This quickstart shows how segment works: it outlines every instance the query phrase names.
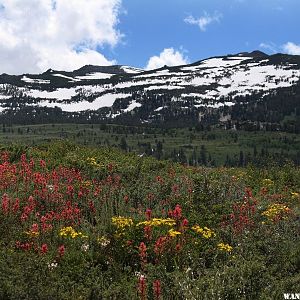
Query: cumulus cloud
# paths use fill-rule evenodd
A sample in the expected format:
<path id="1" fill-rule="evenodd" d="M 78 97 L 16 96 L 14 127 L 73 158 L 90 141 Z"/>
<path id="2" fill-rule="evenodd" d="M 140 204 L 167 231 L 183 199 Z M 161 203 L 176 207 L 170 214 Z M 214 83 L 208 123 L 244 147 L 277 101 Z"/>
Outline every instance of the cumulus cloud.
<path id="1" fill-rule="evenodd" d="M 101 54 L 97 50 L 104 46 L 116 46 L 122 36 L 117 29 L 118 19 L 121 6 L 121 0 L 0 0 L 0 73 L 4 72 L 18 74 L 28 72 L 40 72 L 50 68 L 68 70 L 72 70 L 87 64 L 109 65 L 116 62 L 110 61 Z"/>
<path id="2" fill-rule="evenodd" d="M 216 22 L 220 22 L 222 16 L 223 15 L 218 12 L 216 12 L 212 15 L 211 15 L 206 12 L 204 12 L 204 15 L 198 18 L 196 18 L 191 15 L 185 18 L 184 21 L 184 22 L 188 24 L 200 26 L 199 27 L 201 31 L 206 31 L 208 25 L 209 25 Z"/>
<path id="3" fill-rule="evenodd" d="M 294 55 L 300 55 L 300 45 L 298 45 L 292 42 L 288 42 L 282 46 L 284 51 L 289 54 Z"/>
<path id="4" fill-rule="evenodd" d="M 173 48 L 166 48 L 158 55 L 160 56 L 152 56 L 149 60 L 147 65 L 146 68 L 148 70 L 156 69 L 164 66 L 165 65 L 170 66 L 183 65 L 188 63 L 188 59 L 186 56 L 185 58 L 183 53 Z"/>

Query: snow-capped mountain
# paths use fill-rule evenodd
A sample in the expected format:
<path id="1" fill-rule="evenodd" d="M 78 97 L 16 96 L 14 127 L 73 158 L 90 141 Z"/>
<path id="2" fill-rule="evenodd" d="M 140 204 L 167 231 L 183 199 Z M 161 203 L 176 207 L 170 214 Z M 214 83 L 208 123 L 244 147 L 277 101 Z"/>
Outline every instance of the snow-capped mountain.
<path id="1" fill-rule="evenodd" d="M 292 104 L 287 100 L 290 110 L 282 114 L 283 109 L 279 107 L 275 109 L 272 100 L 278 104 L 279 99 L 299 97 L 300 61 L 300 56 L 277 54 L 270 56 L 258 51 L 210 58 L 188 65 L 172 67 L 166 66 L 156 70 L 147 71 L 127 66 L 85 66 L 72 72 L 55 71 L 51 69 L 39 75 L 26 74 L 18 76 L 4 74 L 0 75 L 0 109 L 2 121 L 10 119 L 16 122 L 21 115 L 22 122 L 26 122 L 26 115 L 31 121 L 42 122 L 54 122 L 54 117 L 60 121 L 110 121 L 130 123 L 163 123 L 169 121 L 175 122 L 182 118 L 187 121 L 213 123 L 244 120 L 275 123 L 279 124 L 287 115 L 298 114 L 295 110 L 300 104 L 297 100 Z M 268 116 L 268 110 L 272 111 L 273 121 Z M 253 117 L 260 114 L 265 117 Z"/>

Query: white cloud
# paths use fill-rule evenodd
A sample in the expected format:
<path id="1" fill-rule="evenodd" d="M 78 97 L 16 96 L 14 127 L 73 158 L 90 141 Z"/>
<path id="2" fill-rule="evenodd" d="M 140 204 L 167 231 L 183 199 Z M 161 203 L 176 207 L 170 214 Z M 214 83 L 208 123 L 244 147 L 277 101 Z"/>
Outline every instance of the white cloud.
<path id="1" fill-rule="evenodd" d="M 86 64 L 108 65 L 116 62 L 110 61 L 96 50 L 104 46 L 115 46 L 120 40 L 122 36 L 116 28 L 122 0 L 0 0 L 0 73 L 6 72 L 18 74 L 28 72 L 41 72 L 49 68 L 71 70 L 78 68 Z"/>
<path id="2" fill-rule="evenodd" d="M 212 15 L 211 15 L 206 12 L 204 12 L 204 15 L 197 19 L 198 18 L 195 18 L 191 15 L 184 19 L 184 22 L 188 24 L 200 26 L 199 27 L 201 31 L 206 31 L 208 25 L 209 25 L 216 22 L 220 22 L 222 16 L 223 15 L 218 12 L 216 12 Z"/>
<path id="3" fill-rule="evenodd" d="M 183 53 L 173 48 L 166 48 L 158 55 L 160 56 L 152 56 L 149 60 L 147 65 L 146 68 L 148 70 L 156 69 L 164 66 L 165 65 L 170 66 L 183 65 L 188 63 L 188 59 L 186 56 L 185 58 Z"/>
<path id="4" fill-rule="evenodd" d="M 293 55 L 300 55 L 300 45 L 298 45 L 292 42 L 288 42 L 282 46 L 283 50 L 287 53 Z"/>
<path id="5" fill-rule="evenodd" d="M 274 53 L 278 52 L 276 45 L 277 44 L 271 43 L 273 42 L 267 43 L 262 42 L 259 46 L 259 47 L 269 51 L 273 53 Z"/>

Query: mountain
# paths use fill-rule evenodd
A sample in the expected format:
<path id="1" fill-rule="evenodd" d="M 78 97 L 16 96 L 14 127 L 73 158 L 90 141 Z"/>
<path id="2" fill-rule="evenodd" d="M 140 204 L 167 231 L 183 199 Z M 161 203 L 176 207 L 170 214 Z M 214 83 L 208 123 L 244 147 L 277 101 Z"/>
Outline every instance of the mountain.
<path id="1" fill-rule="evenodd" d="M 98 66 L 88 65 L 72 72 L 59 71 L 50 69 L 41 74 L 26 74 L 18 76 L 4 74 L 0 75 L 0 123 L 10 123 L 92 122 L 96 123 L 109 122 L 128 124 L 146 124 L 166 126 L 178 126 L 199 124 L 204 126 L 217 125 L 229 128 L 263 129 L 296 131 L 300 130 L 300 56 L 282 54 L 268 55 L 259 51 L 254 51 L 209 58 L 187 65 L 172 67 L 165 66 L 159 69 L 147 71 L 127 66 Z"/>

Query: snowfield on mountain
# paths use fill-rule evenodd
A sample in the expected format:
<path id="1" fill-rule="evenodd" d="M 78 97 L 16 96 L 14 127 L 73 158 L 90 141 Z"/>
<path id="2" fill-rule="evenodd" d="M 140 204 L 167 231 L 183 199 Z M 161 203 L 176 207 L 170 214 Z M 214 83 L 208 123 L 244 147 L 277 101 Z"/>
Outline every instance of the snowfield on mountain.
<path id="1" fill-rule="evenodd" d="M 143 123 L 147 122 L 164 121 L 170 117 L 188 114 L 199 121 L 213 114 L 216 109 L 218 121 L 228 114 L 232 120 L 232 111 L 228 111 L 228 107 L 232 108 L 238 104 L 247 105 L 260 102 L 268 96 L 277 95 L 279 90 L 289 89 L 299 85 L 300 73 L 300 56 L 277 54 L 269 56 L 259 51 L 210 58 L 188 65 L 172 67 L 166 66 L 156 70 L 147 71 L 127 66 L 86 66 L 72 72 L 49 70 L 42 74 L 38 75 L 27 74 L 18 76 L 4 74 L 0 75 L 0 111 L 4 114 L 9 113 L 13 115 L 25 108 L 30 108 L 34 118 L 36 109 L 57 109 L 61 112 L 84 114 L 86 119 L 90 119 L 93 115 L 97 115 L 98 120 L 116 119 L 124 117 L 130 118 L 134 115 L 139 122 Z M 249 101 L 248 97 L 255 97 L 254 101 Z"/>

